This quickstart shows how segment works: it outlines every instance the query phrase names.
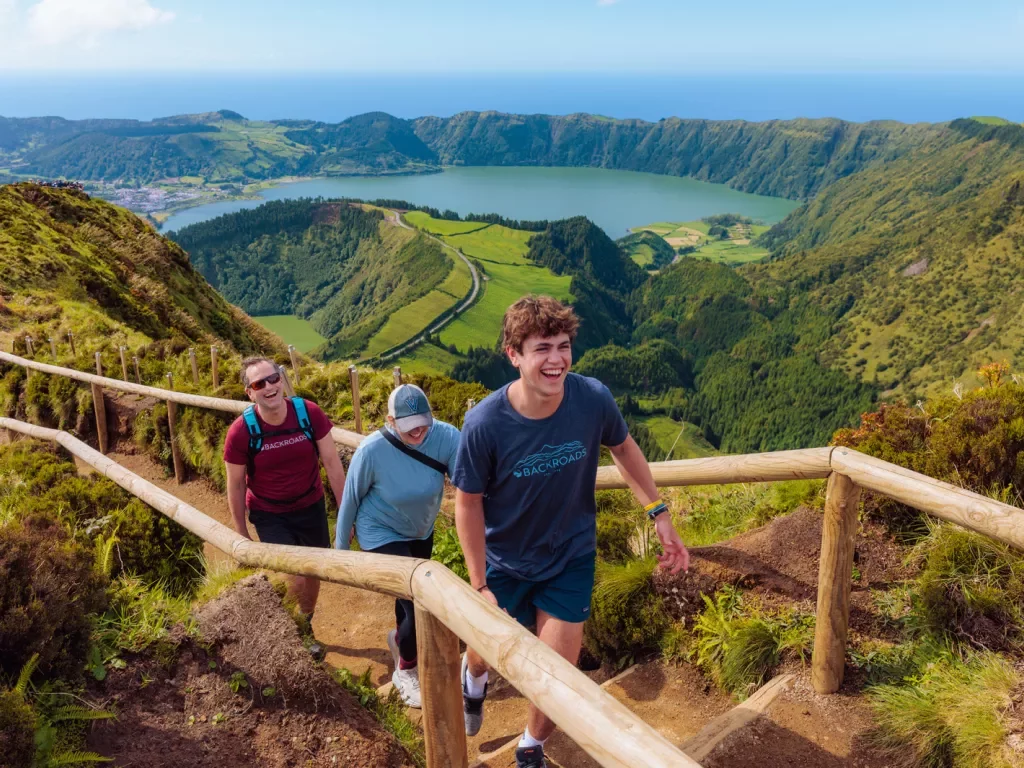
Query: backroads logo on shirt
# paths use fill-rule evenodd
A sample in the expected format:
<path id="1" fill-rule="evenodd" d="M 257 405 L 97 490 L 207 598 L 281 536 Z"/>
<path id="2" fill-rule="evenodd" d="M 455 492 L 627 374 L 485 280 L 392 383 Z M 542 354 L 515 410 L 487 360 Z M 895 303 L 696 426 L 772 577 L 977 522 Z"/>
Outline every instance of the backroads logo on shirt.
<path id="1" fill-rule="evenodd" d="M 514 476 L 518 478 L 549 474 L 555 472 L 568 465 L 586 457 L 587 453 L 582 443 L 578 440 L 555 447 L 545 444 L 540 452 L 530 455 L 516 463 L 513 469 Z"/>

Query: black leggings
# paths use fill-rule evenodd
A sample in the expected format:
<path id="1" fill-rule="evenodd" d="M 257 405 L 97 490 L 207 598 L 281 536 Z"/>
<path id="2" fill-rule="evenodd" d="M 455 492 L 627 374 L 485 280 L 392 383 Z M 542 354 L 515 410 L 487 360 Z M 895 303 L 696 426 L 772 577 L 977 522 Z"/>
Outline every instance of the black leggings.
<path id="1" fill-rule="evenodd" d="M 412 601 L 398 598 L 395 603 L 395 609 L 397 632 L 397 639 L 401 660 L 408 662 L 416 662 L 417 654 L 414 606 Z M 433 532 L 426 540 L 416 540 L 394 541 L 377 548 L 366 551 L 378 554 L 427 559 L 431 557 L 433 541 Z"/>

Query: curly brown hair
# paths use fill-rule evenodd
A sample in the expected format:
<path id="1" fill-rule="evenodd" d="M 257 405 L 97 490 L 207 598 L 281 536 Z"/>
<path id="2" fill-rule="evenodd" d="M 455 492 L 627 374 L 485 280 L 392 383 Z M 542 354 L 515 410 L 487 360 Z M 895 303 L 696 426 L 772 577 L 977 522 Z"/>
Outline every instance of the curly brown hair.
<path id="1" fill-rule="evenodd" d="M 523 343 L 529 336 L 537 334 L 543 337 L 551 337 L 563 333 L 568 334 L 570 341 L 574 341 L 579 327 L 579 319 L 572 308 L 549 296 L 535 296 L 531 295 L 522 298 L 509 307 L 504 315 L 502 337 L 504 347 L 511 347 L 521 353 Z"/>

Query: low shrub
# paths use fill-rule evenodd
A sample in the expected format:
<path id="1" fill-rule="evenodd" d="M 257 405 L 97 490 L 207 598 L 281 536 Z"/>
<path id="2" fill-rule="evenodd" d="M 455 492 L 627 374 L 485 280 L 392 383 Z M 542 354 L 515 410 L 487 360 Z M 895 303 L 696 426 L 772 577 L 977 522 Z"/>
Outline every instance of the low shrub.
<path id="1" fill-rule="evenodd" d="M 35 751 L 36 716 L 32 708 L 19 693 L 13 690 L 0 691 L 0 753 L 5 761 L 4 765 L 10 768 L 32 768 Z"/>
<path id="2" fill-rule="evenodd" d="M 669 627 L 669 621 L 660 597 L 655 594 L 652 585 L 652 574 L 657 562 L 652 558 L 644 560 L 634 560 L 619 564 L 598 561 L 592 603 L 592 614 L 585 626 L 585 641 L 587 649 L 596 656 L 623 667 L 642 652 L 657 649 L 662 636 Z"/>
<path id="3" fill-rule="evenodd" d="M 738 590 L 729 588 L 721 590 L 712 598 L 704 596 L 705 608 L 693 625 L 690 657 L 724 689 L 742 696 L 748 695 L 766 682 L 782 660 L 788 656 L 805 660 L 813 642 L 813 617 L 792 611 L 770 613 L 746 606 Z"/>
<path id="4" fill-rule="evenodd" d="M 469 582 L 469 576 L 460 542 L 454 522 L 444 514 L 439 514 L 435 525 L 434 540 L 431 558 L 443 564 L 464 580 Z"/>
<path id="5" fill-rule="evenodd" d="M 171 636 L 171 629 L 180 625 L 188 635 L 195 632 L 195 623 L 191 616 L 190 601 L 157 585 L 146 585 L 136 578 L 124 576 L 113 583 L 110 592 L 110 605 L 97 622 L 94 638 L 96 645 L 90 665 L 94 675 L 102 679 L 102 665 L 109 662 L 122 652 L 135 653 L 147 651 L 164 663 L 171 662 L 177 653 L 178 641 Z"/>
<path id="6" fill-rule="evenodd" d="M 979 649 L 1002 650 L 1020 645 L 1024 619 L 1024 557 L 1010 547 L 987 537 L 949 524 L 931 524 L 929 535 L 916 546 L 913 555 L 922 567 L 912 590 L 912 614 L 924 629 L 957 643 L 966 643 Z"/>
<path id="7" fill-rule="evenodd" d="M 95 567 L 95 558 L 91 547 L 75 541 L 64 526 L 51 517 L 35 515 L 0 526 L 0 571 L 4 576 L 0 581 L 0 670 L 9 677 L 15 676 L 36 653 L 41 673 L 54 677 L 72 677 L 79 673 L 88 650 L 92 614 L 101 613 L 106 605 L 105 580 Z"/>
<path id="8" fill-rule="evenodd" d="M 1020 758 L 1010 745 L 1007 713 L 1022 689 L 1024 681 L 1009 663 L 998 655 L 988 652 L 970 656 L 965 662 L 949 654 L 927 665 L 921 675 L 911 679 L 908 685 L 883 685 L 872 689 L 869 694 L 878 725 L 876 736 L 881 745 L 889 749 L 895 762 L 902 766 L 923 766 L 927 768 L 1013 768 L 1020 767 Z"/>
<path id="9" fill-rule="evenodd" d="M 131 573 L 150 583 L 163 582 L 171 589 L 184 592 L 190 590 L 200 575 L 201 540 L 176 523 L 152 509 L 107 478 L 78 475 L 74 465 L 52 446 L 31 442 L 20 442 L 0 449 L 0 513 L 6 519 L 16 519 L 35 515 L 62 519 L 76 537 L 91 545 L 99 539 L 117 538 L 114 574 Z"/>

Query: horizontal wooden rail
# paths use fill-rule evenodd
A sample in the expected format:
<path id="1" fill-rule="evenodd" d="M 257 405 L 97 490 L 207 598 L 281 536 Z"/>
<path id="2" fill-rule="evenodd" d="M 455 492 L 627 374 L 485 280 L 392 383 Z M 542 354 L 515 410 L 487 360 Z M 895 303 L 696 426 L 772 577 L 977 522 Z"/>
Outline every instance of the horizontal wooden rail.
<path id="1" fill-rule="evenodd" d="M 700 766 L 545 644 L 487 601 L 443 565 L 436 562 L 375 554 L 266 544 L 251 541 L 133 473 L 66 432 L 42 427 L 0 416 L 0 428 L 57 443 L 107 477 L 242 564 L 287 573 L 314 576 L 332 582 L 412 599 L 473 648 L 523 695 L 543 711 L 600 764 L 608 768 L 654 768 L 696 768 Z"/>
<path id="2" fill-rule="evenodd" d="M 44 373 L 62 376 L 86 383 L 97 385 L 107 389 L 145 396 L 189 406 L 238 414 L 242 413 L 250 403 L 243 401 L 192 394 L 113 379 L 73 369 L 42 363 L 0 351 L 0 360 Z M 365 436 L 335 426 L 332 430 L 332 437 L 336 443 L 352 448 L 357 448 Z"/>
<path id="3" fill-rule="evenodd" d="M 831 463 L 833 470 L 848 477 L 861 487 L 874 491 L 939 518 L 959 525 L 1015 547 L 1024 550 L 1024 509 L 1012 506 L 933 478 L 847 448 L 834 448 L 832 454 Z"/>
<path id="4" fill-rule="evenodd" d="M 741 455 L 726 455 L 703 458 L 649 463 L 657 486 L 679 486 L 826 478 L 832 470 L 829 463 L 830 447 Z M 627 488 L 616 466 L 604 466 L 599 468 L 597 478 L 597 490 Z"/>

